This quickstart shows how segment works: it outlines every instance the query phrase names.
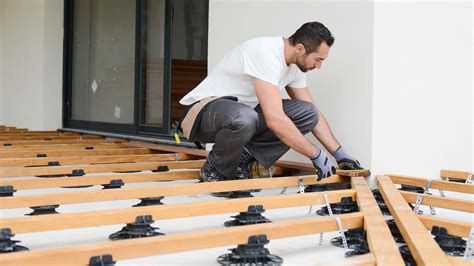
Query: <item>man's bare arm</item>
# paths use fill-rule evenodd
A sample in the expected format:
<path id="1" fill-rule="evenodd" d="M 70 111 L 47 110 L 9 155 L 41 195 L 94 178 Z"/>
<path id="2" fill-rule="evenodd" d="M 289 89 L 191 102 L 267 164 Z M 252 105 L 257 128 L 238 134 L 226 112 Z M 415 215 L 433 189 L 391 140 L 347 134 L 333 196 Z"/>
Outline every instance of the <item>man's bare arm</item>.
<path id="1" fill-rule="evenodd" d="M 318 153 L 318 148 L 308 141 L 284 112 L 280 93 L 277 87 L 265 81 L 254 79 L 254 84 L 257 96 L 268 128 L 284 143 L 298 152 L 310 158 L 314 158 Z"/>
<path id="2" fill-rule="evenodd" d="M 328 123 L 323 114 L 318 110 L 319 118 L 319 122 L 312 131 L 313 135 L 321 142 L 328 151 L 332 154 L 341 146 L 332 132 Z M 310 102 L 314 104 L 314 101 L 310 93 L 308 88 L 295 88 L 287 87 L 286 90 L 289 96 L 293 99 L 302 100 Z"/>

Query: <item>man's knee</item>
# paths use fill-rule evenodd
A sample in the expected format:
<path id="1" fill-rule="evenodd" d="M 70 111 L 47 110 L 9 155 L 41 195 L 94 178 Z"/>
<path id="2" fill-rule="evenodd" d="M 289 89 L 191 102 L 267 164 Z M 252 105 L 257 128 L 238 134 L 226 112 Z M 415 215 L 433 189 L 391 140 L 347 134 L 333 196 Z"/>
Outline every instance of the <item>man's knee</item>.
<path id="1" fill-rule="evenodd" d="M 310 130 L 316 126 L 319 120 L 319 114 L 317 109 L 315 105 L 312 103 L 306 101 L 300 100 L 298 100 L 298 114 L 294 122 L 297 124 L 301 124 L 306 130 Z"/>

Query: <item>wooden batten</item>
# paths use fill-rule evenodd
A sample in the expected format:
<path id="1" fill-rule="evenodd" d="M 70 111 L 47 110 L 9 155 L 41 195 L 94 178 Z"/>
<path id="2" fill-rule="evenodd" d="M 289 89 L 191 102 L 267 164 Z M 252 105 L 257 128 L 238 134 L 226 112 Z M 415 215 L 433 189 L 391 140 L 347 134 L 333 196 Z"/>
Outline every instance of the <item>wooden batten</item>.
<path id="1" fill-rule="evenodd" d="M 0 169 L 0 178 L 45 175 L 72 174 L 74 170 L 83 170 L 85 174 L 96 173 L 102 173 L 118 171 L 134 171 L 155 170 L 160 166 L 166 166 L 170 169 L 177 169 L 181 168 L 185 169 L 200 168 L 204 164 L 205 160 L 190 160 L 188 161 L 175 161 L 153 162 L 122 163 L 114 164 L 84 165 L 60 166 L 34 167 Z"/>
<path id="2" fill-rule="evenodd" d="M 196 179 L 200 178 L 199 170 L 182 171 L 175 171 L 152 173 L 119 174 L 90 176 L 66 177 L 44 178 L 33 178 L 13 180 L 0 180 L 0 186 L 13 186 L 15 190 L 38 189 L 42 188 L 65 187 L 99 185 L 109 184 L 113 180 L 121 179 L 126 184 L 130 183 L 151 182 L 160 182 L 181 180 Z"/>
<path id="3" fill-rule="evenodd" d="M 421 222 L 400 193 L 395 187 L 389 176 L 378 176 L 377 181 L 378 187 L 404 239 L 408 246 L 411 253 L 418 265 L 451 265 L 450 261 Z"/>
<path id="4" fill-rule="evenodd" d="M 448 231 L 449 234 L 461 237 L 466 237 L 466 238 L 470 237 L 470 228 L 474 227 L 474 223 L 470 222 L 453 221 L 448 219 L 432 216 L 427 216 L 419 215 L 418 217 L 427 229 L 431 231 L 433 226 L 445 227 Z"/>
<path id="5" fill-rule="evenodd" d="M 369 186 L 363 177 L 352 177 L 352 187 L 356 190 L 357 196 L 357 202 L 360 210 L 364 216 L 364 227 L 367 233 L 367 237 L 370 251 L 375 258 L 377 265 L 404 265 L 403 257 L 402 259 L 397 245 L 393 238 L 389 228 L 381 212 Z"/>
<path id="6" fill-rule="evenodd" d="M 29 158 L 19 158 L 21 159 L 14 158 L 0 159 L 0 167 L 31 166 L 47 166 L 49 162 L 57 162 L 61 165 L 88 164 L 122 163 L 141 162 L 166 161 L 171 161 L 194 160 L 200 157 L 181 153 L 173 153 L 171 154 L 167 154 L 123 155 L 95 156 L 85 156 L 63 157 Z"/>
<path id="7" fill-rule="evenodd" d="M 0 141 L 0 149 L 4 147 L 6 147 L 10 145 L 14 147 L 16 146 L 37 145 L 45 145 L 68 144 L 88 144 L 111 143 L 120 143 L 127 142 L 127 140 L 121 139 L 74 139 L 68 140 L 70 139 L 67 139 L 63 140 L 24 140 L 4 141 Z"/>
<path id="8" fill-rule="evenodd" d="M 158 153 L 158 151 L 153 151 L 148 149 L 138 148 L 122 148 L 120 149 L 110 149 L 90 150 L 86 150 L 52 151 L 28 151 L 5 153 L 0 153 L 0 158 L 37 158 L 46 155 L 46 157 L 65 157 L 78 156 L 96 156 L 119 155 L 144 154 L 151 154 Z"/>
<path id="9" fill-rule="evenodd" d="M 13 146 L 6 146 L 0 147 L 0 153 L 20 152 L 27 151 L 48 151 L 52 150 L 56 151 L 65 150 L 85 150 L 108 149 L 113 149 L 128 148 L 122 144 L 118 143 L 100 143 L 84 144 L 80 143 L 78 144 L 65 144 L 43 145 L 35 145 Z"/>
<path id="10" fill-rule="evenodd" d="M 171 234 L 158 237 L 141 238 L 68 247 L 6 254 L 0 254 L 0 260 L 3 266 L 12 265 L 52 264 L 73 265 L 84 265 L 88 263 L 90 257 L 105 254 L 112 254 L 113 258 L 117 260 L 129 259 L 139 257 L 164 254 L 223 246 L 242 244 L 247 243 L 249 236 L 265 234 L 270 240 L 275 239 L 299 236 L 339 230 L 335 217 L 309 217 L 309 218 L 280 221 L 269 223 L 217 229 L 205 230 L 195 232 Z M 352 213 L 339 215 L 343 228 L 348 229 L 361 227 L 363 223 L 363 215 L 359 213 Z"/>
<path id="11" fill-rule="evenodd" d="M 210 193 L 219 192 L 243 190 L 291 187 L 299 186 L 299 177 L 290 177 L 267 178 L 214 182 L 189 184 L 183 185 L 166 185 L 155 187 L 127 188 L 92 191 L 83 191 L 35 195 L 6 197 L 0 198 L 0 206 L 4 209 L 51 205 L 60 204 L 58 205 L 78 203 L 108 201 L 126 199 L 134 199 L 150 197 L 171 196 Z M 346 181 L 345 177 L 335 176 L 318 181 L 316 175 L 301 177 L 305 185 L 330 183 Z"/>
<path id="12" fill-rule="evenodd" d="M 470 184 L 453 182 L 435 179 L 431 181 L 430 189 L 436 189 L 450 191 L 466 193 L 474 194 L 474 184 Z M 390 177 L 393 183 L 397 184 L 401 184 L 425 187 L 427 178 L 425 178 L 406 176 L 397 175 L 389 174 L 390 175 L 385 175 Z"/>
<path id="13" fill-rule="evenodd" d="M 135 173 L 131 174 L 123 173 L 118 173 L 110 175 L 102 175 L 88 176 L 90 175 L 67 177 L 27 178 L 17 179 L 0 179 L 0 186 L 13 186 L 15 190 L 36 189 L 42 188 L 65 187 L 78 186 L 101 185 L 109 184 L 113 180 L 121 179 L 125 183 L 155 182 L 159 182 L 194 179 L 200 179 L 199 169 L 191 170 L 184 170 L 180 169 L 177 171 L 151 173 Z M 284 173 L 284 169 L 276 166 L 272 172 L 275 175 L 281 175 Z M 259 175 L 261 171 L 254 170 L 253 175 L 255 176 Z M 167 164 L 165 160 L 163 164 Z"/>
<path id="14" fill-rule="evenodd" d="M 95 139 L 102 140 L 105 138 L 98 136 L 47 136 L 3 136 L 3 138 L 0 134 L 0 141 L 4 142 L 5 141 L 44 141 L 65 140 L 84 140 Z"/>
<path id="15" fill-rule="evenodd" d="M 474 176 L 472 176 L 473 173 L 468 172 L 466 171 L 448 170 L 441 170 L 440 173 L 440 177 L 447 178 L 453 178 L 462 179 L 466 180 L 469 175 L 471 175 L 471 177 L 474 182 Z"/>
<path id="16" fill-rule="evenodd" d="M 20 131 L 18 132 L 8 132 L 0 133 L 0 136 L 5 136 L 10 137 L 10 136 L 14 137 L 19 136 L 42 136 L 40 137 L 47 136 L 80 136 L 82 135 L 78 133 L 68 132 L 48 131 Z"/>
<path id="17" fill-rule="evenodd" d="M 19 218 L 7 218 L 0 220 L 0 228 L 11 228 L 14 233 L 27 233 L 54 230 L 58 230 L 94 226 L 99 226 L 134 222 L 136 216 L 148 215 L 152 215 L 155 220 L 161 220 L 179 218 L 200 216 L 229 213 L 246 212 L 249 205 L 262 205 L 266 210 L 270 209 L 295 207 L 316 205 L 325 203 L 323 194 L 326 194 L 330 203 L 335 203 L 340 202 L 341 197 L 355 197 L 356 194 L 354 190 L 338 190 L 340 191 L 317 192 L 311 193 L 279 195 L 235 199 L 231 199 L 224 201 L 207 201 L 166 205 L 150 206 L 146 206 L 138 208 L 128 208 L 120 209 L 49 215 L 18 217 Z"/>
<path id="18" fill-rule="evenodd" d="M 422 199 L 421 205 L 429 206 L 438 207 L 446 209 L 461 211 L 465 212 L 474 213 L 474 202 L 471 200 L 459 199 L 423 194 Z M 416 203 L 417 197 L 422 194 L 404 191 L 400 191 L 405 200 L 409 203 Z"/>

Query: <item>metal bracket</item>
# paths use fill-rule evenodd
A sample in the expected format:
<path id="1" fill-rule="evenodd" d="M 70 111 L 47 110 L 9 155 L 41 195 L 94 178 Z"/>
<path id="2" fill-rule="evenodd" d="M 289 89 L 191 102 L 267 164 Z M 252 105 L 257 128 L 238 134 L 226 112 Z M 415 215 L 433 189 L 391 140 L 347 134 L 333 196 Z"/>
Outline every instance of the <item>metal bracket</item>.
<path id="1" fill-rule="evenodd" d="M 305 191 L 304 186 L 304 178 L 300 176 L 298 176 L 299 186 L 299 192 L 300 194 L 304 194 L 305 193 L 304 189 Z"/>
<path id="2" fill-rule="evenodd" d="M 442 197 L 446 197 L 445 192 L 444 194 L 444 190 L 439 190 L 440 196 Z"/>
<path id="3" fill-rule="evenodd" d="M 338 225 L 339 229 L 339 232 L 341 236 L 343 243 L 344 248 L 347 249 L 348 249 L 348 245 L 347 240 L 345 236 L 345 235 L 340 217 L 336 217 L 336 221 Z"/>
<path id="4" fill-rule="evenodd" d="M 275 168 L 271 167 L 269 169 L 268 167 L 269 177 L 269 178 L 273 178 L 274 169 Z"/>
<path id="5" fill-rule="evenodd" d="M 472 184 L 473 183 L 472 179 L 473 173 L 471 172 L 469 172 L 469 174 L 467 178 L 466 179 L 465 183 L 468 184 Z"/>
<path id="6" fill-rule="evenodd" d="M 340 217 L 335 217 L 339 230 L 339 235 L 340 233 L 343 244 L 344 249 L 348 249 L 348 245 L 347 241 L 342 224 Z M 322 195 L 324 196 L 325 204 L 328 210 L 329 216 L 334 216 L 333 212 L 330 205 L 327 194 Z M 323 233 L 320 233 L 320 236 L 319 245 L 322 245 L 323 239 Z"/>
<path id="7" fill-rule="evenodd" d="M 420 214 L 419 209 L 422 202 L 422 199 L 424 195 L 428 193 L 431 183 L 432 180 L 427 178 L 423 194 L 419 194 L 417 197 L 414 209 L 414 211 L 416 214 Z M 432 215 L 436 215 L 435 210 L 436 209 L 432 206 L 428 206 L 430 207 L 430 211 Z"/>
<path id="8" fill-rule="evenodd" d="M 463 258 L 467 260 L 468 260 L 472 259 L 474 250 L 474 227 L 471 227 L 470 231 L 470 235 L 469 238 L 466 243 L 466 247 Z"/>

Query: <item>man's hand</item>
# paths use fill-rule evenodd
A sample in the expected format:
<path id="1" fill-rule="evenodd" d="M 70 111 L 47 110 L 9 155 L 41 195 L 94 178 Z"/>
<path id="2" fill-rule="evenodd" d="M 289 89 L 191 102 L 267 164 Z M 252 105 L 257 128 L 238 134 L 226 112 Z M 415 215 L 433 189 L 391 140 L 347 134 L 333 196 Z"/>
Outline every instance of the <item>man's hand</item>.
<path id="1" fill-rule="evenodd" d="M 326 178 L 336 173 L 336 167 L 333 162 L 329 160 L 328 156 L 326 152 L 322 150 L 321 149 L 319 153 L 315 158 L 311 158 L 311 160 L 317 172 L 318 176 L 318 181 L 324 178 Z"/>
<path id="2" fill-rule="evenodd" d="M 358 161 L 354 158 L 346 153 L 344 149 L 341 146 L 335 151 L 334 156 L 338 164 L 339 169 L 346 170 L 358 170 L 363 169 Z"/>

